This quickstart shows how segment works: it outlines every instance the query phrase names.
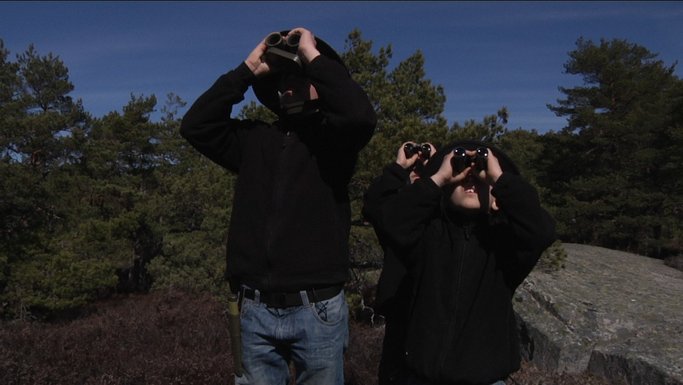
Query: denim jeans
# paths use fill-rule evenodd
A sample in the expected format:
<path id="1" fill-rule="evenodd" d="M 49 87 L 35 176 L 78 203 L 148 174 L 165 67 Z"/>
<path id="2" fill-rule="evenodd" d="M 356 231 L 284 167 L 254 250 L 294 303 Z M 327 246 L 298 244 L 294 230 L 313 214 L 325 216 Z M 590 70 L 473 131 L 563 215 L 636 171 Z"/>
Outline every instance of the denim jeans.
<path id="1" fill-rule="evenodd" d="M 289 366 L 290 360 L 294 365 L 297 385 L 344 385 L 343 355 L 348 345 L 348 309 L 343 290 L 337 296 L 324 301 L 309 303 L 304 291 L 302 297 L 304 304 L 300 306 L 284 308 L 271 308 L 257 300 L 243 299 L 241 310 L 241 325 L 243 376 L 235 378 L 235 385 L 287 385 L 291 377 Z"/>

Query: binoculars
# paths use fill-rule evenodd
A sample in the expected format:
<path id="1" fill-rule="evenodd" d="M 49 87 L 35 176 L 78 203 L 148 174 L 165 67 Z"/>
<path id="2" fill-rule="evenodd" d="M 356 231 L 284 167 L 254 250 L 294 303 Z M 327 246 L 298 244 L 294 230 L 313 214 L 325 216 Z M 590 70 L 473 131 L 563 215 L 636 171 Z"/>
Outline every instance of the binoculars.
<path id="1" fill-rule="evenodd" d="M 473 165 L 476 172 L 487 170 L 488 153 L 488 149 L 484 147 L 478 147 L 476 150 L 476 154 L 472 156 L 468 156 L 465 148 L 459 147 L 453 150 L 454 155 L 452 159 L 452 166 L 455 173 L 460 173 L 469 166 Z"/>
<path id="2" fill-rule="evenodd" d="M 295 53 L 299 43 L 300 37 L 300 33 L 294 33 L 286 37 L 277 32 L 273 32 L 267 36 L 266 41 L 266 45 L 269 47 L 276 47 L 280 45 L 284 44 L 285 47 L 289 47 L 293 48 Z"/>
<path id="3" fill-rule="evenodd" d="M 301 35 L 297 32 L 285 37 L 280 32 L 273 32 L 266 37 L 265 42 L 267 47 L 265 53 L 265 60 L 272 69 L 288 72 L 297 72 L 301 70 L 302 64 L 297 52 Z"/>
<path id="4" fill-rule="evenodd" d="M 406 143 L 404 146 L 404 151 L 407 158 L 409 158 L 416 154 L 420 157 L 425 159 L 429 159 L 431 155 L 431 146 L 426 143 L 420 144 Z"/>

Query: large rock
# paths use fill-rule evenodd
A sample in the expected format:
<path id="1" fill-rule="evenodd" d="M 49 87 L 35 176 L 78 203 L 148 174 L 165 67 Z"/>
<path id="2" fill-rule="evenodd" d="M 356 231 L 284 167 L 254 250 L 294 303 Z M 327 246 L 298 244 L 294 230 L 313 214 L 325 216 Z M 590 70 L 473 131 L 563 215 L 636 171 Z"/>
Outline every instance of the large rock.
<path id="1" fill-rule="evenodd" d="M 683 272 L 664 265 L 662 261 L 627 253 L 597 247 L 574 244 L 563 244 L 568 256 L 565 268 L 555 272 L 534 271 L 515 293 L 514 304 L 519 318 L 524 354 L 537 366 L 548 371 L 597 374 L 616 384 L 669 385 L 683 385 Z"/>

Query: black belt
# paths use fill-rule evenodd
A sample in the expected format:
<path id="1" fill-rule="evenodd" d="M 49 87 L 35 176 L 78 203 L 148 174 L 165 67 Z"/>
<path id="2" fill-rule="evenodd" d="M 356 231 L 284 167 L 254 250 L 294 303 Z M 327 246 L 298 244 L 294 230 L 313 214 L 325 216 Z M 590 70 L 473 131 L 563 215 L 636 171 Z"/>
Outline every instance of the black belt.
<path id="1" fill-rule="evenodd" d="M 301 293 L 299 292 L 265 292 L 242 286 L 241 291 L 242 297 L 252 300 L 258 299 L 258 301 L 265 304 L 270 307 L 281 308 L 299 306 L 304 304 Z M 309 303 L 312 303 L 327 300 L 337 295 L 342 289 L 344 285 L 337 285 L 318 289 L 305 290 Z"/>

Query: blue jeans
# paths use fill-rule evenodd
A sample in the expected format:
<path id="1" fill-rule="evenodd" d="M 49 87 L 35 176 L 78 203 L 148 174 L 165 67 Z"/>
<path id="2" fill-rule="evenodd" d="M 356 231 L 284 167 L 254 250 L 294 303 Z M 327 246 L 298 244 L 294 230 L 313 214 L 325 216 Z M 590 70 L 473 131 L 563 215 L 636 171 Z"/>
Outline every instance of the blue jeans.
<path id="1" fill-rule="evenodd" d="M 235 385 L 287 385 L 291 377 L 289 367 L 290 360 L 294 365 L 297 385 L 344 385 L 343 355 L 348 345 L 348 309 L 343 290 L 338 295 L 327 300 L 314 303 L 309 302 L 305 292 L 302 292 L 303 306 L 283 308 L 271 308 L 257 300 L 243 299 L 241 310 L 241 325 L 243 376 L 235 378 Z"/>

